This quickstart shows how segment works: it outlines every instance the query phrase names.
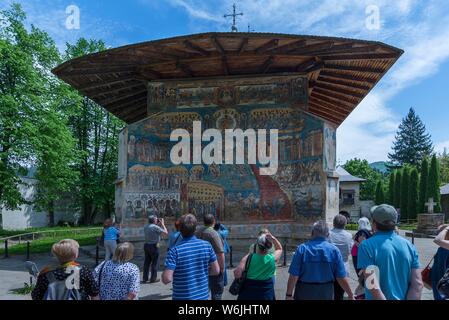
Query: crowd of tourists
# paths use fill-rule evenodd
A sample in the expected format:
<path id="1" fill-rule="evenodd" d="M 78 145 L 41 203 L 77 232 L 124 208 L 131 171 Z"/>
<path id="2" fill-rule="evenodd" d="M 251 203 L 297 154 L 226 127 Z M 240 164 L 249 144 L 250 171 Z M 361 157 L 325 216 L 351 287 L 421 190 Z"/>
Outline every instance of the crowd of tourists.
<path id="1" fill-rule="evenodd" d="M 104 224 L 103 239 L 106 253 L 105 260 L 93 270 L 77 263 L 79 244 L 73 240 L 63 240 L 53 245 L 52 252 L 59 262 L 56 266 L 45 267 L 40 273 L 32 295 L 35 300 L 99 299 L 104 300 L 137 300 L 142 284 L 161 282 L 166 285 L 172 284 L 172 300 L 221 300 L 225 289 L 228 284 L 230 293 L 236 295 L 238 300 L 341 300 L 345 298 L 351 300 L 420 300 L 424 285 L 432 288 L 435 300 L 448 299 L 449 237 L 449 225 L 443 225 L 434 241 L 439 247 L 433 259 L 433 265 L 422 270 L 415 246 L 399 234 L 397 227 L 398 214 L 394 208 L 388 205 L 380 205 L 371 209 L 371 220 L 365 217 L 358 220 L 358 231 L 353 235 L 345 230 L 348 220 L 342 215 L 335 216 L 331 230 L 324 220 L 313 223 L 310 240 L 297 246 L 288 270 L 289 276 L 285 288 L 285 296 L 276 297 L 275 288 L 277 264 L 283 253 L 281 242 L 267 229 L 261 230 L 245 255 L 234 270 L 232 282 L 228 283 L 225 257 L 229 250 L 227 239 L 230 231 L 211 214 L 204 215 L 203 225 L 199 226 L 196 216 L 190 213 L 176 220 L 174 232 L 169 233 L 163 219 L 151 215 L 144 228 L 145 242 L 143 247 L 144 255 L 143 276 L 141 280 L 139 267 L 131 262 L 134 256 L 134 244 L 120 241 L 121 230 L 108 219 Z M 168 237 L 168 249 L 161 278 L 157 279 L 161 237 Z M 358 286 L 353 291 L 350 285 L 350 256 L 358 279 Z"/>

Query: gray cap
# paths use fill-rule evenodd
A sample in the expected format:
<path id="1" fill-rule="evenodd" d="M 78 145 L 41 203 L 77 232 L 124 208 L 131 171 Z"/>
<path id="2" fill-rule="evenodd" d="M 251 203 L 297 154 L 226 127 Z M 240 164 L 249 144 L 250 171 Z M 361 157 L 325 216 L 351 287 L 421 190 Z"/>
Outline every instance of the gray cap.
<path id="1" fill-rule="evenodd" d="M 397 224 L 398 214 L 395 208 L 391 206 L 386 204 L 381 204 L 383 205 L 376 206 L 372 212 L 372 219 L 377 222 L 383 224 L 391 221 Z"/>

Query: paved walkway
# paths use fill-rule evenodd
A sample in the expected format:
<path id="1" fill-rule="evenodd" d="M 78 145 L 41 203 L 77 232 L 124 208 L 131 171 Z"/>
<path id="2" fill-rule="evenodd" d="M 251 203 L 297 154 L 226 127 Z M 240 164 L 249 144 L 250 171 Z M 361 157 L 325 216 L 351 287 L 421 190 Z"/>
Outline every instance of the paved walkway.
<path id="1" fill-rule="evenodd" d="M 10 292 L 13 289 L 23 287 L 23 284 L 29 282 L 29 277 L 24 264 L 25 259 L 22 255 L 6 259 L 0 258 L 0 300 L 26 300 L 30 299 L 30 295 L 17 295 Z M 171 286 L 166 286 L 159 282 L 154 284 L 142 284 L 141 287 L 140 299 L 145 300 L 171 300 Z M 420 256 L 420 262 L 424 267 L 428 262 L 436 251 L 437 247 L 431 239 L 415 239 L 415 244 Z M 275 286 L 276 296 L 280 299 L 284 298 L 288 274 L 288 267 L 279 267 L 277 271 L 277 276 Z M 31 261 L 35 261 L 39 269 L 46 265 L 55 263 L 54 258 L 49 254 L 40 254 L 31 256 Z M 93 267 L 95 262 L 93 258 L 82 252 L 78 261 L 83 264 Z M 355 289 L 357 285 L 357 278 L 351 264 L 350 283 L 352 288 Z M 431 291 L 424 289 L 422 299 L 427 300 L 433 299 Z M 224 294 L 223 299 L 229 300 L 233 300 L 237 297 L 230 295 L 227 287 Z M 140 267 L 143 265 L 142 256 L 137 256 L 134 262 Z M 228 279 L 233 280 L 232 270 L 228 270 Z"/>

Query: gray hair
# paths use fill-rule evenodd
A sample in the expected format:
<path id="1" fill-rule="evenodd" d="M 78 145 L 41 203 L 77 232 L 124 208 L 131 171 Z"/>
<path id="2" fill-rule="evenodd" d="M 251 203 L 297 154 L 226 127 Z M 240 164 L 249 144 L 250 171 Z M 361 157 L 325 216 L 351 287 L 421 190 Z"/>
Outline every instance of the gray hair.
<path id="1" fill-rule="evenodd" d="M 150 215 L 148 218 L 149 224 L 155 224 L 157 221 L 157 216 L 153 215 Z"/>
<path id="2" fill-rule="evenodd" d="M 348 222 L 346 217 L 344 215 L 340 214 L 339 214 L 335 216 L 333 220 L 333 224 L 334 228 L 339 229 L 344 229 L 347 223 Z"/>
<path id="3" fill-rule="evenodd" d="M 318 220 L 320 221 L 315 222 L 312 227 L 312 238 L 321 237 L 327 238 L 329 235 L 329 228 L 324 220 Z"/>

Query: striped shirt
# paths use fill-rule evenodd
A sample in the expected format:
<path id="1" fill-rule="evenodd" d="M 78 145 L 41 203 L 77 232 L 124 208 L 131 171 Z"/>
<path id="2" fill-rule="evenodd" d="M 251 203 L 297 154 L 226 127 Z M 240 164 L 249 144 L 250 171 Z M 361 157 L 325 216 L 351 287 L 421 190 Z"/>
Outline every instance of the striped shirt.
<path id="1" fill-rule="evenodd" d="M 173 300 L 208 300 L 209 296 L 208 281 L 208 273 L 209 265 L 217 260 L 217 258 L 211 245 L 209 242 L 198 239 L 194 236 L 188 238 L 184 238 L 174 247 L 170 249 L 166 257 L 165 266 L 167 269 L 174 270 L 173 279 Z"/>

